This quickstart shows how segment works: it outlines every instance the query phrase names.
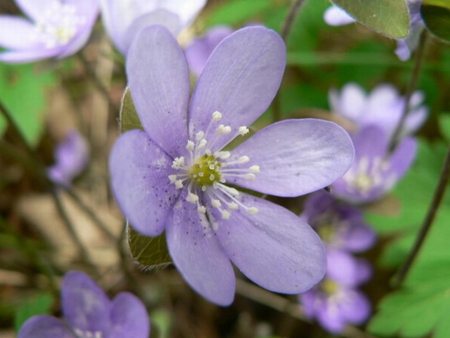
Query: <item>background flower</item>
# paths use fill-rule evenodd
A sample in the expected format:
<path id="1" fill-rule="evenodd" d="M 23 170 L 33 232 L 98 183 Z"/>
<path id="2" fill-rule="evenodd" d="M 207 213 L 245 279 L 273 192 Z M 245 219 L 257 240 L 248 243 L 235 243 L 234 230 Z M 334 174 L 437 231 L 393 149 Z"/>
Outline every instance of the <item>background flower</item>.
<path id="1" fill-rule="evenodd" d="M 75 338 L 84 337 L 119 338 L 124 337 L 149 338 L 150 325 L 146 309 L 140 300 L 132 294 L 125 292 L 119 293 L 111 302 L 100 287 L 88 276 L 82 272 L 70 271 L 64 277 L 61 291 L 62 309 L 65 321 L 46 315 L 40 315 L 28 319 L 22 327 L 18 335 L 19 338 Z"/>
<path id="2" fill-rule="evenodd" d="M 47 0 L 43 1 L 27 0 L 16 0 L 16 3 L 29 18 L 29 20 L 17 16 L 5 15 L 0 15 L 0 46 L 8 50 L 0 54 L 0 61 L 12 63 L 26 63 L 52 57 L 63 58 L 74 54 L 84 46 L 89 37 L 98 13 L 98 4 L 96 0 L 83 0 L 66 2 L 59 0 Z"/>

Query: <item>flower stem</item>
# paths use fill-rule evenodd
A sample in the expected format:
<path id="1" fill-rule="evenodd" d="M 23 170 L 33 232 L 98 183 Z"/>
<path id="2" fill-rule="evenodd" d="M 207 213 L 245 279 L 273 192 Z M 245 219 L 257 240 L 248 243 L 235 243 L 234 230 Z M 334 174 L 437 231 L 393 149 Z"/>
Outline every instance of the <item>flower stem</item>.
<path id="1" fill-rule="evenodd" d="M 429 208 L 424 221 L 416 238 L 414 245 L 409 253 L 405 262 L 400 269 L 393 283 L 393 287 L 398 288 L 402 285 L 415 259 L 421 248 L 434 220 L 443 198 L 450 178 L 450 145 L 449 145 L 440 176 L 439 181 Z"/>
<path id="2" fill-rule="evenodd" d="M 288 11 L 288 13 L 281 27 L 280 34 L 286 45 L 288 41 L 289 36 L 296 18 L 303 4 L 304 4 L 305 0 L 292 0 L 291 5 Z M 281 107 L 280 92 L 279 90 L 274 99 L 273 104 L 273 121 L 276 122 L 281 120 Z"/>
<path id="3" fill-rule="evenodd" d="M 414 65 L 412 73 L 407 87 L 405 93 L 405 103 L 400 120 L 395 129 L 392 137 L 389 149 L 392 151 L 398 143 L 400 138 L 400 135 L 402 131 L 411 107 L 411 98 L 417 85 L 425 58 L 425 50 L 426 48 L 428 35 L 427 30 L 423 30 L 421 34 L 419 43 L 414 59 Z"/>

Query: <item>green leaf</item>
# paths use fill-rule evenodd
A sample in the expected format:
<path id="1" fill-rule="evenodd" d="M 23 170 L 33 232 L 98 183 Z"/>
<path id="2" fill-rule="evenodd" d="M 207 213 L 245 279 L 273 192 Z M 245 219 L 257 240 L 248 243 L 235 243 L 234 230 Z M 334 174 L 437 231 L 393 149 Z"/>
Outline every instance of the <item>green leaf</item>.
<path id="1" fill-rule="evenodd" d="M 361 23 L 376 31 L 389 37 L 397 39 L 406 37 L 409 31 L 410 21 L 409 11 L 406 0 L 330 0 L 336 5 L 340 7 Z"/>
<path id="2" fill-rule="evenodd" d="M 441 114 L 439 120 L 440 128 L 447 141 L 450 141 L 450 114 Z"/>
<path id="3" fill-rule="evenodd" d="M 243 23 L 247 21 L 255 15 L 271 7 L 273 0 L 261 0 L 257 1 L 251 0 L 229 0 L 225 2 L 224 1 L 223 5 L 211 12 L 212 13 L 207 20 L 207 26 L 222 25 L 237 25 Z"/>
<path id="4" fill-rule="evenodd" d="M 166 266 L 172 262 L 167 248 L 166 239 L 164 234 L 156 237 L 150 237 L 142 235 L 132 229 L 132 224 L 128 228 L 128 241 L 131 253 L 133 258 L 146 269 L 156 268 Z M 139 129 L 143 130 L 130 93 L 129 88 L 126 88 L 121 101 L 120 118 L 120 127 L 122 133 L 134 129 Z"/>
<path id="5" fill-rule="evenodd" d="M 144 269 L 151 269 L 164 267 L 173 262 L 172 261 L 167 247 L 165 235 L 163 234 L 156 237 L 150 237 L 142 235 L 137 232 L 130 227 L 128 227 L 128 241 L 132 256 L 138 263 L 142 265 Z"/>
<path id="6" fill-rule="evenodd" d="M 442 39 L 450 42 L 450 2 L 447 0 L 423 0 L 421 7 L 421 12 L 422 18 L 426 26 L 432 34 Z"/>
<path id="7" fill-rule="evenodd" d="M 423 336 L 435 328 L 440 333 L 441 337 L 447 337 L 450 333 L 448 324 L 450 305 L 450 259 L 445 259 L 416 265 L 409 276 L 403 289 L 384 298 L 380 304 L 379 310 L 372 319 L 369 325 L 369 331 L 375 334 L 385 336 L 392 336 L 399 333 L 402 337 L 416 337 Z"/>
<path id="8" fill-rule="evenodd" d="M 37 142 L 43 129 L 43 121 L 46 105 L 46 93 L 50 85 L 55 82 L 55 78 L 53 74 L 49 72 L 45 73 L 37 73 L 33 64 L 19 65 L 12 65 L 0 64 L 0 98 L 4 103 L 26 139 L 33 144 Z M 0 116 L 0 136 L 6 128 L 6 121 Z"/>
<path id="9" fill-rule="evenodd" d="M 50 314 L 50 308 L 53 302 L 53 297 L 49 295 L 39 295 L 33 299 L 28 301 L 21 305 L 16 313 L 15 318 L 15 327 L 16 331 L 20 331 L 19 330 L 26 320 L 36 315 L 45 314 Z"/>

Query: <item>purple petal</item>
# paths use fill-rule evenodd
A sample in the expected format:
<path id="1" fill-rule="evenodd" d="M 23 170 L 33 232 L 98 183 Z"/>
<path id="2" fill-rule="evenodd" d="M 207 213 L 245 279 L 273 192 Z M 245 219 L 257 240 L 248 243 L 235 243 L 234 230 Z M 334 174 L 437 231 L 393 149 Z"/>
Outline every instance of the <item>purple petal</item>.
<path id="1" fill-rule="evenodd" d="M 33 49 L 39 46 L 39 42 L 37 38 L 37 33 L 33 24 L 29 21 L 23 18 L 17 16 L 7 15 L 0 15 L 0 46 L 9 49 L 16 50 Z"/>
<path id="2" fill-rule="evenodd" d="M 329 99 L 332 111 L 342 116 L 347 118 L 356 123 L 357 123 L 360 118 L 361 114 L 366 107 L 366 95 L 363 89 L 358 85 L 354 83 L 349 83 L 344 86 L 341 90 L 340 95 L 336 89 L 332 89 L 329 94 Z"/>
<path id="3" fill-rule="evenodd" d="M 338 307 L 331 300 L 327 299 L 317 310 L 317 319 L 321 326 L 326 330 L 332 333 L 338 333 L 343 331 L 345 327 L 346 323 L 345 319 L 340 312 Z"/>
<path id="4" fill-rule="evenodd" d="M 315 317 L 316 315 L 316 307 L 317 309 L 316 302 L 318 297 L 320 297 L 316 288 L 313 288 L 299 295 L 299 298 L 301 303 L 306 317 L 311 319 Z"/>
<path id="5" fill-rule="evenodd" d="M 328 25 L 335 26 L 340 26 L 349 24 L 355 22 L 356 20 L 350 16 L 344 11 L 338 7 L 336 6 L 332 6 L 327 9 L 324 14 L 324 20 Z"/>
<path id="6" fill-rule="evenodd" d="M 43 49 L 22 50 L 18 51 L 13 51 L 0 53 L 0 61 L 8 63 L 16 64 L 33 62 L 52 57 L 56 56 L 60 52 L 60 48 L 52 49 L 47 49 L 41 48 Z"/>
<path id="7" fill-rule="evenodd" d="M 358 269 L 359 266 L 357 260 L 350 254 L 344 251 L 336 250 L 327 250 L 327 277 L 335 281 L 340 284 L 348 287 L 352 287 L 357 285 L 359 280 Z"/>
<path id="8" fill-rule="evenodd" d="M 400 180 L 408 170 L 411 166 L 416 156 L 417 150 L 417 140 L 411 137 L 405 139 L 397 146 L 389 160 L 391 168 L 391 171 L 395 173 L 396 181 Z"/>
<path id="9" fill-rule="evenodd" d="M 55 0 L 42 0 L 38 1 L 32 0 L 15 0 L 15 2 L 25 14 L 36 22 L 39 22 L 46 11 L 60 2 L 61 1 Z"/>
<path id="10" fill-rule="evenodd" d="M 150 137 L 154 141 L 173 158 L 184 153 L 187 139 L 187 113 L 190 88 L 188 67 L 182 51 L 177 42 L 167 29 L 161 26 L 151 26 L 140 31 L 129 51 L 127 62 L 127 72 L 130 90 L 142 125 Z"/>
<path id="11" fill-rule="evenodd" d="M 64 322 L 57 318 L 45 315 L 39 315 L 29 318 L 23 325 L 20 330 L 18 334 L 18 338 L 76 338 L 72 332 L 64 323 Z"/>
<path id="12" fill-rule="evenodd" d="M 260 131 L 232 151 L 232 156 L 238 157 L 246 155 L 251 160 L 246 164 L 246 168 L 257 164 L 260 168 L 260 172 L 256 174 L 256 179 L 248 180 L 243 177 L 231 177 L 230 182 L 237 185 L 264 193 L 280 196 L 296 196 L 308 193 L 322 188 L 332 183 L 344 174 L 348 170 L 352 163 L 354 155 L 353 146 L 347 133 L 339 126 L 329 121 L 310 119 L 303 119 L 299 120 L 286 120 L 271 125 Z M 242 169 L 244 165 L 239 165 Z"/>
<path id="13" fill-rule="evenodd" d="M 139 130 L 132 130 L 120 136 L 116 142 L 111 152 L 109 166 L 111 174 L 112 187 L 117 200 L 124 214 L 136 230 L 145 235 L 152 236 L 159 235 L 164 229 L 167 217 L 178 196 L 179 192 L 170 181 L 168 177 L 173 171 L 171 167 L 172 159 L 143 132 Z"/>
<path id="14" fill-rule="evenodd" d="M 367 298 L 362 292 L 358 290 L 354 290 L 350 289 L 345 292 L 345 297 L 339 305 L 339 309 L 342 317 L 348 322 L 356 325 L 361 324 L 366 320 L 367 320 L 371 312 L 371 307 L 370 302 Z"/>
<path id="15" fill-rule="evenodd" d="M 132 23 L 122 35 L 118 47 L 125 56 L 132 42 L 137 35 L 140 30 L 148 26 L 155 25 L 160 25 L 166 27 L 175 37 L 179 34 L 183 28 L 181 24 L 180 18 L 175 14 L 162 9 L 160 9 L 147 14 L 145 14 L 134 20 Z"/>
<path id="16" fill-rule="evenodd" d="M 241 192 L 239 196 L 241 203 L 247 207 L 255 207 L 259 209 L 258 213 L 251 215 L 241 207 L 237 210 L 231 212 L 231 217 L 227 220 L 222 220 L 216 208 L 213 210 L 218 228 L 216 232 L 219 240 L 227 255 L 240 270 L 249 278 L 261 286 L 272 291 L 284 293 L 300 293 L 309 289 L 325 275 L 326 261 L 323 244 L 315 232 L 303 221 L 299 217 L 287 210 L 275 204 Z"/>
<path id="17" fill-rule="evenodd" d="M 209 226 L 205 218 L 204 224 L 201 223 L 196 206 L 185 201 L 185 192 L 180 198 L 173 210 L 173 214 L 167 224 L 166 234 L 169 251 L 175 265 L 189 285 L 196 291 L 204 297 L 214 303 L 224 306 L 231 304 L 234 298 L 235 288 L 235 276 L 231 263 L 224 253 L 215 235 L 210 229 L 204 229 Z"/>
<path id="18" fill-rule="evenodd" d="M 64 316 L 70 325 L 76 330 L 96 332 L 99 331 L 106 335 L 110 327 L 110 322 L 109 315 L 111 308 L 111 303 L 103 290 L 88 276 L 82 272 L 76 271 L 70 271 L 64 277 L 61 291 L 62 305 Z"/>
<path id="19" fill-rule="evenodd" d="M 273 31 L 260 26 L 240 29 L 223 40 L 216 48 L 210 57 L 198 81 L 190 103 L 190 120 L 195 132 L 202 131 L 206 132 L 214 111 L 219 111 L 223 117 L 220 123 L 228 125 L 234 130 L 242 126 L 247 126 L 251 124 L 266 110 L 273 99 L 280 85 L 285 66 L 286 53 L 284 43 L 280 36 Z M 218 139 L 215 145 L 216 149 L 220 148 L 234 138 L 235 134 L 231 133 Z M 213 139 L 214 127 L 205 137 L 209 141 Z"/>
<path id="20" fill-rule="evenodd" d="M 210 55 L 219 43 L 233 32 L 232 28 L 228 26 L 216 26 L 208 31 L 205 36 L 201 38 L 195 39 L 193 43 L 188 46 L 185 51 L 185 55 L 189 66 L 190 71 L 199 76 L 202 72 Z"/>
<path id="21" fill-rule="evenodd" d="M 135 296 L 127 292 L 123 292 L 116 296 L 113 301 L 111 312 L 111 324 L 112 322 L 111 334 L 107 338 L 121 338 L 125 337 L 142 338 L 148 338 L 150 331 L 150 323 L 146 308 L 142 302 Z"/>
<path id="22" fill-rule="evenodd" d="M 370 248 L 375 244 L 376 240 L 376 234 L 374 230 L 368 225 L 364 221 L 363 217 L 359 215 L 348 219 L 349 226 L 346 231 L 342 233 L 342 241 L 344 245 L 344 249 L 354 252 L 361 252 L 365 251 Z"/>

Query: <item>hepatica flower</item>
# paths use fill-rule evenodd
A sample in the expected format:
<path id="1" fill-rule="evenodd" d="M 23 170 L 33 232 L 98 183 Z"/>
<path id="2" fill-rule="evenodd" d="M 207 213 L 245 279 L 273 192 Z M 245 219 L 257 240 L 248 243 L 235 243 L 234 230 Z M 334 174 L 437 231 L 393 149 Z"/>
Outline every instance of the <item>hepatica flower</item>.
<path id="1" fill-rule="evenodd" d="M 110 168 L 114 193 L 123 212 L 135 229 L 144 235 L 157 236 L 165 230 L 169 251 L 175 265 L 189 284 L 206 299 L 221 305 L 229 305 L 234 298 L 235 278 L 230 259 L 249 279 L 270 290 L 285 293 L 298 293 L 308 289 L 322 278 L 325 270 L 324 248 L 319 238 L 309 226 L 294 214 L 275 204 L 236 189 L 237 186 L 263 193 L 281 196 L 296 196 L 325 187 L 347 171 L 353 159 L 353 148 L 346 131 L 331 122 L 311 119 L 281 121 L 258 132 L 232 150 L 225 148 L 230 142 L 247 134 L 248 128 L 267 108 L 278 90 L 285 67 L 285 44 L 276 33 L 263 27 L 249 27 L 238 31 L 223 40 L 212 53 L 190 99 L 189 71 L 183 53 L 173 36 L 162 26 L 152 26 L 141 31 L 132 46 L 127 59 L 127 72 L 130 91 L 144 130 L 132 130 L 120 136 L 113 148 L 110 159 Z"/>
<path id="2" fill-rule="evenodd" d="M 57 146 L 54 156 L 55 158 L 55 164 L 48 168 L 47 173 L 50 180 L 57 184 L 67 187 L 71 185 L 73 179 L 81 173 L 87 166 L 89 159 L 89 153 L 88 144 L 81 134 L 76 131 L 72 131 L 67 136 L 65 140 Z"/>
<path id="3" fill-rule="evenodd" d="M 408 137 L 402 140 L 390 154 L 389 151 L 389 141 L 384 130 L 375 125 L 371 125 L 363 128 L 356 134 L 352 136 L 355 148 L 355 160 L 349 171 L 332 185 L 334 194 L 340 198 L 352 203 L 364 203 L 374 201 L 382 197 L 389 192 L 408 170 L 412 164 L 416 154 L 417 143 L 415 139 Z"/>
<path id="4" fill-rule="evenodd" d="M 364 220 L 363 212 L 356 207 L 348 205 L 336 200 L 328 193 L 324 191 L 319 191 L 310 195 L 306 201 L 304 206 L 304 210 L 301 216 L 319 235 L 327 248 L 335 250 L 342 250 L 350 252 L 362 252 L 371 248 L 375 242 L 376 238 L 375 232 Z"/>
<path id="5" fill-rule="evenodd" d="M 16 0 L 16 3 L 28 17 L 29 20 L 21 17 L 8 15 L 0 15 L 0 46 L 8 50 L 0 54 L 0 61 L 12 63 L 22 63 L 31 62 L 51 57 L 62 58 L 72 55 L 82 48 L 88 39 L 98 13 L 98 3 L 94 0 L 65 1 L 59 0 L 45 0 L 41 1 L 31 0 Z"/>
<path id="6" fill-rule="evenodd" d="M 405 61 L 411 57 L 411 53 L 417 48 L 420 35 L 424 28 L 424 24 L 420 14 L 420 7 L 423 0 L 407 0 L 410 14 L 410 30 L 408 36 L 402 39 L 397 39 L 397 47 L 395 52 L 400 60 Z M 346 25 L 357 21 L 337 6 L 333 5 L 326 10 L 324 14 L 324 19 L 327 24 L 334 26 Z"/>
<path id="7" fill-rule="evenodd" d="M 340 115 L 354 123 L 357 130 L 370 125 L 376 125 L 384 131 L 390 140 L 401 118 L 405 104 L 405 98 L 399 94 L 397 90 L 394 86 L 387 84 L 381 84 L 375 87 L 370 94 L 366 94 L 364 90 L 358 85 L 354 83 L 349 83 L 344 86 L 339 93 L 336 89 L 332 89 L 329 94 L 329 99 L 331 107 L 333 113 Z M 421 91 L 417 91 L 412 94 L 410 105 L 410 111 L 407 117 L 402 131 L 400 135 L 400 139 L 412 134 L 422 125 L 426 118 L 428 113 L 427 107 L 423 106 L 424 95 Z"/>
<path id="8" fill-rule="evenodd" d="M 345 252 L 332 250 L 327 252 L 327 272 L 324 279 L 315 287 L 299 296 L 305 315 L 310 318 L 315 318 L 324 329 L 332 333 L 341 333 L 345 328 L 346 324 L 360 325 L 370 316 L 371 308 L 370 302 L 366 296 L 357 287 L 368 281 L 371 276 L 371 267 L 365 260 L 353 258 L 351 255 Z"/>
<path id="9" fill-rule="evenodd" d="M 18 338 L 122 338 L 126 337 L 141 338 L 149 338 L 150 324 L 146 309 L 142 302 L 132 294 L 125 292 L 120 293 L 111 301 L 102 289 L 86 274 L 76 271 L 70 271 L 64 277 L 61 292 L 62 309 L 64 320 L 46 315 L 38 315 L 27 320 L 19 331 Z"/>
<path id="10" fill-rule="evenodd" d="M 124 55 L 126 55 L 131 43 L 140 29 L 150 25 L 157 24 L 162 25 L 169 29 L 174 35 L 178 35 L 183 29 L 191 24 L 206 3 L 206 0 L 100 0 L 103 21 L 107 32 L 117 49 Z"/>

